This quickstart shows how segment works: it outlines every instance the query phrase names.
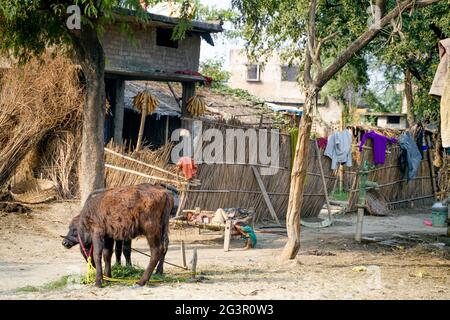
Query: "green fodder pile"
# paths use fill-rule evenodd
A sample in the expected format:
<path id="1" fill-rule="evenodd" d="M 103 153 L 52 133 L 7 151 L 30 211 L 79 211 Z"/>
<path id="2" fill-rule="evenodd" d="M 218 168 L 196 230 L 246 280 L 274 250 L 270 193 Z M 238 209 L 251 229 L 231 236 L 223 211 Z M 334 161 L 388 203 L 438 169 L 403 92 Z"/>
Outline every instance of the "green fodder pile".
<path id="1" fill-rule="evenodd" d="M 4 73 L 0 81 L 0 188 L 5 186 L 22 160 L 34 148 L 46 137 L 60 130 L 64 130 L 68 127 L 73 128 L 74 124 L 80 121 L 84 98 L 82 86 L 80 82 L 80 68 L 73 64 L 70 59 L 58 54 L 54 55 L 46 54 L 39 58 L 33 59 L 23 66 L 15 65 Z"/>

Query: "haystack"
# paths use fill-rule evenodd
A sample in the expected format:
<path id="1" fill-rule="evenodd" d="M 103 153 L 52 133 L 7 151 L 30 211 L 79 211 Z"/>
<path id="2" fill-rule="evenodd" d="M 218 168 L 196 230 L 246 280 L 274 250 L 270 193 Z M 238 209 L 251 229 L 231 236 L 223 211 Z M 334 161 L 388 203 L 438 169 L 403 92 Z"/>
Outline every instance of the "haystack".
<path id="1" fill-rule="evenodd" d="M 33 59 L 23 66 L 14 66 L 5 72 L 0 81 L 0 132 L 0 188 L 5 186 L 22 160 L 32 150 L 47 136 L 56 131 L 65 129 L 69 125 L 80 122 L 84 98 L 79 75 L 79 68 L 68 59 L 59 54 L 53 58 L 46 54 L 39 59 Z"/>

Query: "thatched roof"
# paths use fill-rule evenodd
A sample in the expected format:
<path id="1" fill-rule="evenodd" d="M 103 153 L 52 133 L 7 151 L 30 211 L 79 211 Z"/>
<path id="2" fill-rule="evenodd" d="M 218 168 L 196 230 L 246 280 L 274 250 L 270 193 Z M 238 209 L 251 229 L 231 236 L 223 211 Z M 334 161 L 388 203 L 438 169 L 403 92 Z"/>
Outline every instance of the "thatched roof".
<path id="1" fill-rule="evenodd" d="M 262 113 L 263 115 L 263 124 L 273 123 L 275 113 L 268 106 L 264 106 L 260 103 L 254 102 L 244 98 L 240 98 L 230 93 L 221 92 L 207 87 L 196 87 L 196 93 L 204 98 L 207 105 L 207 112 L 205 116 L 207 118 L 216 120 L 221 119 L 229 120 L 235 118 L 244 124 L 253 125 L 259 124 Z M 133 97 L 140 91 L 147 89 L 159 99 L 160 103 L 155 112 L 160 115 L 181 116 L 181 111 L 169 87 L 166 82 L 142 81 L 127 81 L 125 89 L 125 108 L 133 108 L 132 103 Z M 181 98 L 182 94 L 182 88 L 180 84 L 176 83 L 171 83 L 173 89 L 177 98 Z"/>

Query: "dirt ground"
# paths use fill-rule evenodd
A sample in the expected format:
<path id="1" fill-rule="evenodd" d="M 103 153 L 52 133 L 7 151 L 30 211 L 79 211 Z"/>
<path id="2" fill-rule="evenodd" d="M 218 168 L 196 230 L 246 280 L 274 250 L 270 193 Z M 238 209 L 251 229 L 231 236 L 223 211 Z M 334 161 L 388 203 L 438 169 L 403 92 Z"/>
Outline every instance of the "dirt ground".
<path id="1" fill-rule="evenodd" d="M 60 202 L 34 207 L 31 213 L 0 213 L 0 299 L 7 299 L 450 299 L 450 249 L 436 242 L 436 236 L 445 234 L 445 228 L 435 228 L 424 226 L 423 220 L 430 217 L 429 209 L 411 209 L 393 212 L 389 217 L 364 217 L 364 236 L 398 240 L 393 242 L 357 244 L 352 239 L 355 227 L 355 216 L 336 216 L 333 226 L 321 229 L 302 228 L 302 248 L 296 260 L 283 263 L 278 262 L 277 258 L 285 242 L 285 237 L 272 234 L 258 234 L 258 249 L 246 251 L 240 250 L 244 243 L 239 239 L 232 240 L 232 251 L 224 253 L 220 234 L 194 230 L 171 230 L 171 243 L 166 261 L 180 264 L 180 239 L 186 240 L 188 263 L 194 247 L 198 249 L 198 281 L 187 282 L 154 284 L 143 287 L 120 285 L 108 286 L 99 290 L 93 286 L 74 283 L 60 288 L 50 288 L 36 292 L 25 292 L 22 288 L 28 286 L 41 286 L 65 275 L 72 275 L 76 278 L 85 273 L 86 267 L 77 247 L 70 250 L 63 248 L 59 235 L 66 234 L 71 217 L 79 212 L 78 202 Z M 176 276 L 186 276 L 188 272 L 166 265 L 166 273 Z M 134 252 L 132 258 L 134 263 L 140 266 L 146 266 L 147 258 Z M 132 244 L 137 250 L 147 251 L 146 241 L 139 239 Z"/>

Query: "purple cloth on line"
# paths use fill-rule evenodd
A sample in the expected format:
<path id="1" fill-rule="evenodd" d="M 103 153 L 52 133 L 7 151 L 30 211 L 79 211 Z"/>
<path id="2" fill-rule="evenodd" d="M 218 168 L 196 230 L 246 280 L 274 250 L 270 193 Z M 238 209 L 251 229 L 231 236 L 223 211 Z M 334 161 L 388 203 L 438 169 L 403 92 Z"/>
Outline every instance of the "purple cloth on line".
<path id="1" fill-rule="evenodd" d="M 360 152 L 361 152 L 365 143 L 365 141 L 369 138 L 373 139 L 373 144 L 374 164 L 384 164 L 385 161 L 386 147 L 389 141 L 390 142 L 394 144 L 398 141 L 394 138 L 388 138 L 373 131 L 370 132 L 366 133 L 362 136 L 361 142 L 359 148 Z"/>

